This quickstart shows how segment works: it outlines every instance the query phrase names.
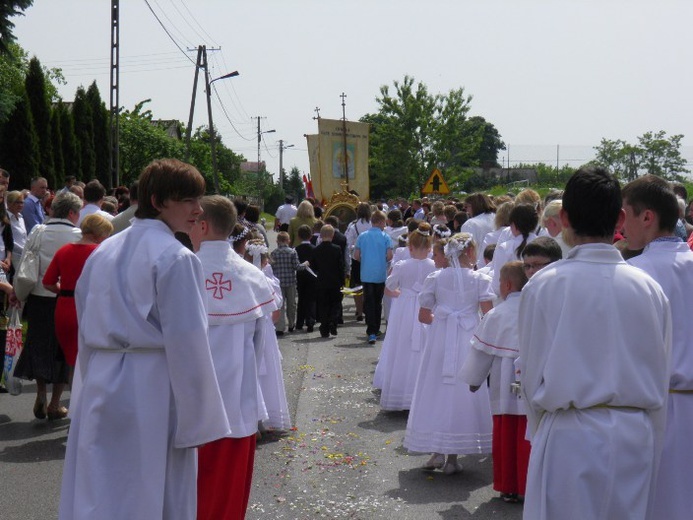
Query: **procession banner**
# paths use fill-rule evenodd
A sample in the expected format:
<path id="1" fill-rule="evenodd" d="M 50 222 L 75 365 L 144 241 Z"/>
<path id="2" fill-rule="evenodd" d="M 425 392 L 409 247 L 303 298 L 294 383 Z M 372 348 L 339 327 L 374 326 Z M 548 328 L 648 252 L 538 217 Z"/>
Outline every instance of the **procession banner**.
<path id="1" fill-rule="evenodd" d="M 313 136 L 307 136 L 313 186 L 316 197 L 320 200 L 329 200 L 332 194 L 342 192 L 342 182 L 346 181 L 345 166 L 348 173 L 348 190 L 355 190 L 361 200 L 368 200 L 369 196 L 368 161 L 368 137 L 369 127 L 368 123 L 352 122 L 346 122 L 346 151 L 344 139 L 344 121 L 336 120 L 320 118 L 318 122 L 318 150 L 316 155 L 312 152 L 311 143 Z M 314 169 L 313 158 L 318 157 L 318 166 Z"/>

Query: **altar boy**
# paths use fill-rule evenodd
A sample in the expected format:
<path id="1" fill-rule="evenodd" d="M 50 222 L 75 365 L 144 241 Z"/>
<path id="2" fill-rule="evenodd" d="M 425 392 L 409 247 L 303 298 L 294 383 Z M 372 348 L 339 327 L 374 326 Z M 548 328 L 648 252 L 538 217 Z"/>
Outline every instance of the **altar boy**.
<path id="1" fill-rule="evenodd" d="M 198 519 L 244 519 L 250 493 L 259 411 L 257 361 L 258 351 L 264 343 L 265 320 L 261 318 L 276 309 L 274 293 L 266 277 L 258 268 L 242 259 L 232 248 L 227 240 L 236 223 L 236 211 L 233 204 L 225 197 L 214 195 L 201 199 L 202 211 L 190 235 L 193 245 L 202 264 L 207 296 L 210 347 L 217 377 L 232 433 L 227 437 L 203 446 L 199 450 L 198 489 Z"/>

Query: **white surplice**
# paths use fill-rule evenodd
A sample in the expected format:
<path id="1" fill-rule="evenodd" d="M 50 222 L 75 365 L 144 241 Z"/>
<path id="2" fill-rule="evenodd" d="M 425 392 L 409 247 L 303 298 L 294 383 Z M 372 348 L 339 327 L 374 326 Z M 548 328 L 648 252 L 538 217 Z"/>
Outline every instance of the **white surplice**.
<path id="1" fill-rule="evenodd" d="M 629 260 L 629 263 L 644 270 L 661 285 L 670 302 L 672 318 L 672 361 L 666 425 L 662 453 L 657 478 L 651 518 L 686 519 L 693 518 L 693 503 L 689 495 L 693 489 L 693 451 L 689 445 L 693 435 L 693 320 L 690 315 L 693 308 L 693 253 L 685 242 L 655 241 L 648 244 L 642 254 Z"/>
<path id="2" fill-rule="evenodd" d="M 513 261 L 521 260 L 516 251 L 523 241 L 523 235 L 516 236 L 511 236 L 508 240 L 498 244 L 494 252 L 492 263 L 493 278 L 492 287 L 495 293 L 499 295 L 500 287 L 500 273 L 503 266 L 507 263 Z M 536 234 L 530 233 L 525 243 L 528 244 L 536 238 Z"/>
<path id="3" fill-rule="evenodd" d="M 519 354 L 518 319 L 521 292 L 513 292 L 503 301 L 486 314 L 477 328 L 471 341 L 472 348 L 466 358 L 460 372 L 460 378 L 469 385 L 482 386 L 489 376 L 488 390 L 492 415 L 524 415 L 525 413 L 519 396 L 511 391 L 511 385 L 516 379 L 514 362 Z"/>
<path id="4" fill-rule="evenodd" d="M 169 228 L 161 220 L 135 220 L 131 228 L 103 242 L 87 261 L 75 291 L 79 330 L 79 373 L 74 376 L 82 381 L 81 392 L 72 401 L 72 418 L 64 467 L 59 518 L 63 520 L 140 518 L 153 519 L 192 519 L 196 514 L 196 446 L 224 437 L 230 430 L 214 370 L 207 337 L 207 320 L 202 270 L 198 258 L 178 242 Z"/>
<path id="5" fill-rule="evenodd" d="M 264 273 L 252 264 L 244 260 L 235 252 L 227 241 L 203 241 L 197 255 L 202 264 L 208 305 L 209 339 L 216 374 L 231 429 L 230 438 L 241 438 L 256 434 L 261 397 L 258 391 L 258 360 L 262 355 L 266 331 L 266 316 L 276 309 L 274 291 Z"/>
<path id="6" fill-rule="evenodd" d="M 566 260 L 550 265 L 536 274 L 522 290 L 519 324 L 522 385 L 532 446 L 523 516 L 529 520 L 645 518 L 651 497 L 653 477 L 659 456 L 669 381 L 669 362 L 671 350 L 671 316 L 668 301 L 660 286 L 644 272 L 625 263 L 617 250 L 609 244 L 589 244 L 574 247 Z"/>

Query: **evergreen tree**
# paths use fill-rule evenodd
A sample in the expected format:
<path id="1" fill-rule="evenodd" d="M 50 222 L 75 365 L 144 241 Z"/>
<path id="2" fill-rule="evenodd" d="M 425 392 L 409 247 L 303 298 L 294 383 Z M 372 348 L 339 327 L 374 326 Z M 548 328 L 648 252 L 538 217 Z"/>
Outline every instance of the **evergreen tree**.
<path id="1" fill-rule="evenodd" d="M 56 106 L 51 112 L 51 117 L 50 121 L 52 146 L 53 153 L 54 169 L 56 181 L 55 187 L 56 189 L 64 183 L 65 171 L 65 167 L 63 155 L 62 144 L 61 113 Z"/>
<path id="2" fill-rule="evenodd" d="M 50 119 L 50 106 L 46 88 L 46 80 L 44 72 L 38 59 L 34 56 L 29 63 L 29 69 L 25 81 L 25 88 L 29 100 L 34 129 L 38 140 L 40 161 L 39 166 L 40 175 L 47 179 L 49 187 L 55 187 L 56 183 L 53 160 Z"/>
<path id="3" fill-rule="evenodd" d="M 78 146 L 80 161 L 80 171 L 76 176 L 84 182 L 94 179 L 96 175 L 96 157 L 94 143 L 94 136 L 93 117 L 91 111 L 91 106 L 87 100 L 85 91 L 83 87 L 79 87 L 76 93 L 72 113 L 73 117 L 74 133 Z"/>
<path id="4" fill-rule="evenodd" d="M 287 179 L 285 179 L 285 185 L 284 190 L 286 194 L 293 196 L 296 203 L 300 202 L 304 197 L 305 192 L 303 183 L 301 178 L 301 174 L 298 168 L 294 166 L 291 170 L 289 175 Z"/>
<path id="5" fill-rule="evenodd" d="M 63 161 L 63 178 L 59 180 L 64 182 L 64 176 L 70 175 L 74 175 L 79 178 L 80 172 L 80 160 L 79 153 L 74 131 L 73 119 L 65 104 L 60 100 L 56 105 L 55 112 L 59 113 L 59 117 L 61 144 L 61 153 Z"/>
<path id="6" fill-rule="evenodd" d="M 33 2 L 33 0 L 7 0 L 0 2 L 0 53 L 8 53 L 8 45 L 15 41 L 15 37 L 13 33 L 14 25 L 9 19 L 14 16 L 23 15 L 22 11 L 26 10 Z"/>
<path id="7" fill-rule="evenodd" d="M 110 171 L 109 150 L 109 134 L 108 111 L 101 97 L 95 81 L 89 86 L 86 94 L 87 100 L 91 108 L 92 119 L 93 123 L 93 137 L 95 157 L 95 164 L 96 176 L 107 189 L 113 188 L 113 182 Z"/>
<path id="8" fill-rule="evenodd" d="M 11 189 L 21 189 L 28 188 L 32 178 L 39 176 L 39 157 L 38 142 L 34 128 L 27 97 L 25 93 L 17 102 L 7 121 L 3 126 L 0 138 L 2 145 L 0 149 L 0 164 L 11 173 Z"/>

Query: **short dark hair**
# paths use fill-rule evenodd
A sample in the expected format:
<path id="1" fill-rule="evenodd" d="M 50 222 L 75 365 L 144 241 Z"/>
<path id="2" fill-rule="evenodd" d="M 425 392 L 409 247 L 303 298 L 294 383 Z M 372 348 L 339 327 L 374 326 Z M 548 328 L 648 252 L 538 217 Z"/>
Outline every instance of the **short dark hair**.
<path id="1" fill-rule="evenodd" d="M 477 216 L 486 213 L 495 212 L 495 205 L 488 195 L 481 193 L 473 193 L 466 197 L 464 202 L 471 207 L 473 216 Z"/>
<path id="2" fill-rule="evenodd" d="M 325 223 L 331 225 L 337 230 L 340 224 L 339 218 L 335 215 L 331 215 L 327 217 L 324 220 Z"/>
<path id="3" fill-rule="evenodd" d="M 233 200 L 233 203 L 236 208 L 237 212 L 238 215 L 242 215 L 244 216 L 248 207 L 248 203 L 241 199 L 237 198 Z"/>
<path id="4" fill-rule="evenodd" d="M 685 201 L 688 197 L 688 193 L 686 188 L 684 184 L 678 181 L 671 181 L 670 184 L 671 188 L 677 196 L 681 198 Z"/>
<path id="5" fill-rule="evenodd" d="M 97 180 L 95 179 L 90 181 L 85 185 L 84 190 L 84 200 L 87 202 L 97 202 L 102 199 L 103 199 L 106 194 L 105 187 Z"/>
<path id="6" fill-rule="evenodd" d="M 202 198 L 200 202 L 203 212 L 197 220 L 206 221 L 215 233 L 228 237 L 233 231 L 237 221 L 236 209 L 229 199 L 220 195 L 210 195 Z"/>
<path id="7" fill-rule="evenodd" d="M 298 237 L 303 241 L 309 240 L 312 236 L 313 233 L 311 227 L 307 225 L 304 224 L 298 227 L 297 233 Z"/>
<path id="8" fill-rule="evenodd" d="M 492 261 L 497 244 L 495 243 L 491 243 L 484 248 L 483 255 L 484 259 L 488 261 L 488 262 Z M 526 247 L 525 250 L 526 252 Z"/>
<path id="9" fill-rule="evenodd" d="M 674 231 L 679 218 L 679 206 L 677 197 L 669 182 L 655 175 L 647 174 L 627 184 L 622 191 L 622 196 L 624 203 L 632 207 L 634 214 L 638 215 L 644 210 L 648 209 L 656 213 L 659 219 L 659 230 L 670 232 Z"/>
<path id="10" fill-rule="evenodd" d="M 159 159 L 151 162 L 144 170 L 139 178 L 139 188 L 138 207 L 135 214 L 136 218 L 149 219 L 156 219 L 160 212 L 154 205 L 161 205 L 168 200 L 178 201 L 192 197 L 201 197 L 205 192 L 205 179 L 195 167 L 176 159 Z"/>
<path id="11" fill-rule="evenodd" d="M 573 174 L 567 182 L 562 201 L 562 208 L 566 213 L 572 229 L 577 236 L 590 237 L 612 238 L 621 211 L 622 203 L 621 189 L 618 180 L 604 168 L 590 166 L 581 168 Z"/>
<path id="12" fill-rule="evenodd" d="M 245 212 L 245 219 L 252 223 L 258 223 L 260 216 L 260 208 L 255 205 L 247 205 Z"/>
<path id="13" fill-rule="evenodd" d="M 550 237 L 545 236 L 537 237 L 537 238 L 528 244 L 526 246 L 522 252 L 522 257 L 524 258 L 528 256 L 538 256 L 548 258 L 552 262 L 562 259 L 562 250 L 557 241 Z"/>

